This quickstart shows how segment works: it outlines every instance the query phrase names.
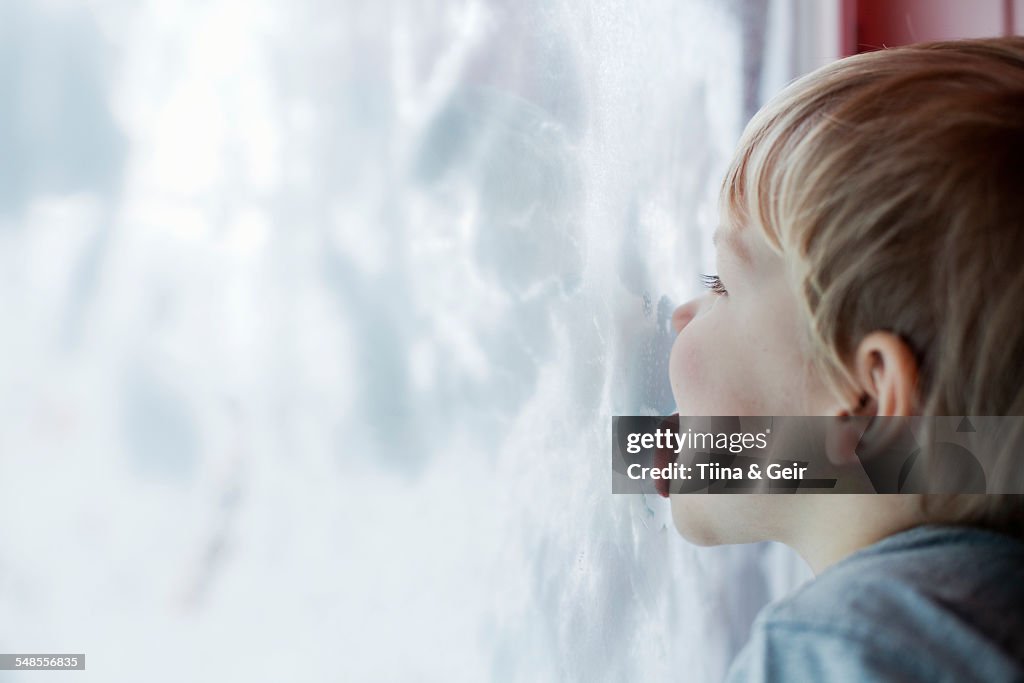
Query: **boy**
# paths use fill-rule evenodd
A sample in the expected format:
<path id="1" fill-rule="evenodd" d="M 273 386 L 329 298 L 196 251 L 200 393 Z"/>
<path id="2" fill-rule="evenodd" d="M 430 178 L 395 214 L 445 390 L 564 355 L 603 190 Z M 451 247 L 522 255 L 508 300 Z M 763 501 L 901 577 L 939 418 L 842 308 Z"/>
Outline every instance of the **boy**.
<path id="1" fill-rule="evenodd" d="M 677 336 L 670 357 L 670 381 L 680 415 L 1024 415 L 1024 169 L 1024 37 L 923 44 L 859 55 L 828 65 L 791 85 L 751 120 L 722 188 L 722 226 L 716 235 L 719 275 L 708 277 L 711 292 L 678 308 L 672 317 Z M 1024 680 L 1024 526 L 1020 496 L 807 495 L 775 496 L 671 495 L 673 516 L 680 534 L 701 545 L 778 540 L 798 550 L 818 576 L 794 595 L 763 610 L 730 673 L 730 680 L 810 681 L 814 680 L 985 681 Z"/>

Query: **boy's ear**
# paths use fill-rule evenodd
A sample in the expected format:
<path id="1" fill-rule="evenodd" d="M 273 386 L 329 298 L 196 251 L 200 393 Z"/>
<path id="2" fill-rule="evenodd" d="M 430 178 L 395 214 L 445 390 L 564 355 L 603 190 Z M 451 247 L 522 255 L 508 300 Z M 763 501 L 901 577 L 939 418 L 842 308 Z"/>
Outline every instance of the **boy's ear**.
<path id="1" fill-rule="evenodd" d="M 875 331 L 865 336 L 859 344 L 854 357 L 854 375 L 867 396 L 867 404 L 862 409 L 875 417 L 914 416 L 918 407 L 918 366 L 914 354 L 907 344 L 896 334 L 885 331 Z"/>
<path id="2" fill-rule="evenodd" d="M 834 424 L 827 443 L 826 454 L 834 465 L 847 465 L 858 462 L 857 449 L 867 430 L 871 429 L 875 417 L 913 416 L 918 406 L 917 386 L 918 368 L 915 356 L 907 344 L 898 336 L 889 332 L 877 331 L 869 334 L 859 344 L 854 357 L 853 373 L 863 393 L 856 403 L 838 411 L 837 417 L 844 418 Z M 876 425 L 873 430 L 876 443 L 883 443 L 893 435 L 887 431 L 899 429 L 901 421 L 883 421 L 884 425 Z"/>

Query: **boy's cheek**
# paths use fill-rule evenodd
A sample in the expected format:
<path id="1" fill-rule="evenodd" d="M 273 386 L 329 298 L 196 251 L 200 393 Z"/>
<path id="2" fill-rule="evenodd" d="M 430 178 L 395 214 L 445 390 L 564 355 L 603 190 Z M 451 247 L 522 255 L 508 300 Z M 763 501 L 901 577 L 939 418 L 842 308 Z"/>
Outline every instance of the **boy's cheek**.
<path id="1" fill-rule="evenodd" d="M 703 358 L 699 347 L 695 342 L 695 334 L 684 332 L 677 336 L 672 348 L 669 364 L 670 383 L 678 411 L 683 415 L 694 414 L 694 409 L 700 405 L 702 393 L 707 398 L 706 373 L 709 369 L 707 360 Z"/>
<path id="2" fill-rule="evenodd" d="M 678 412 L 682 415 L 737 415 L 750 414 L 757 401 L 756 381 L 745 374 L 732 353 L 729 340 L 721 335 L 710 334 L 711 329 L 687 331 L 677 336 L 672 351 L 669 364 L 670 382 Z M 710 342 L 706 343 L 700 333 L 705 333 Z"/>

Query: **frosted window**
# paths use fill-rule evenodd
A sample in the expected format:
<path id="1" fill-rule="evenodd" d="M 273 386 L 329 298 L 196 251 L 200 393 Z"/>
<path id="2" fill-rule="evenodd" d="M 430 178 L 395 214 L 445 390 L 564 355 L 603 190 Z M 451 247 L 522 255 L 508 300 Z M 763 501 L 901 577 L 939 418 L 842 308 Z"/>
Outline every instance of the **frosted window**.
<path id="1" fill-rule="evenodd" d="M 0 652 L 85 651 L 93 680 L 715 680 L 736 649 L 758 607 L 805 577 L 794 557 L 775 547 L 694 550 L 672 532 L 663 500 L 610 495 L 609 415 L 672 411 L 666 368 L 671 307 L 697 292 L 697 274 L 708 266 L 718 184 L 743 123 L 761 99 L 766 63 L 787 63 L 771 38 L 768 5 L 752 0 L 512 2 L 114 1 L 3 3 L 0 12 L 0 405 Z"/>

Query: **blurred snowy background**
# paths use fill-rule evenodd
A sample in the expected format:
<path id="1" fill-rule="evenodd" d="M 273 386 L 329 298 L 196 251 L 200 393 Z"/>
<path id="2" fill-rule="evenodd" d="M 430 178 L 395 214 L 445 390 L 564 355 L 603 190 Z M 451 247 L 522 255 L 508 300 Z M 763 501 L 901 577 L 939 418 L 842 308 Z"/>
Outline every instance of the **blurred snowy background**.
<path id="1" fill-rule="evenodd" d="M 671 307 L 697 292 L 697 273 L 709 266 L 718 184 L 743 124 L 757 106 L 799 70 L 792 0 L 327 1 L 323 0 L 7 1 L 0 8 L 0 652 L 86 652 L 85 673 L 0 673 L 0 681 L 371 681 L 718 680 L 758 608 L 806 578 L 801 562 L 777 546 L 696 550 L 676 536 L 663 500 L 610 494 L 610 415 L 673 411 L 666 371 Z"/>

